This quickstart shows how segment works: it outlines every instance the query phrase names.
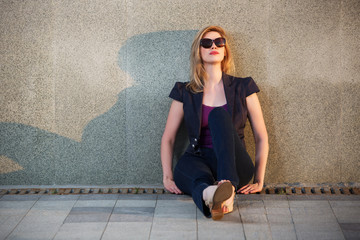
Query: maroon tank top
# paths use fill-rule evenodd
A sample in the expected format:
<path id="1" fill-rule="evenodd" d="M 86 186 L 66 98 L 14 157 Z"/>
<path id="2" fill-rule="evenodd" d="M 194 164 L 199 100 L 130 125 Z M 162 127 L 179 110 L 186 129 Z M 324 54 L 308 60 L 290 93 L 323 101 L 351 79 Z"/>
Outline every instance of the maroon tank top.
<path id="1" fill-rule="evenodd" d="M 209 113 L 216 107 L 209 106 L 202 104 L 202 112 L 201 129 L 200 140 L 199 142 L 201 147 L 212 148 L 212 139 L 210 130 L 208 126 L 208 119 Z M 219 107 L 223 107 L 226 110 L 228 110 L 227 104 L 224 105 Z"/>

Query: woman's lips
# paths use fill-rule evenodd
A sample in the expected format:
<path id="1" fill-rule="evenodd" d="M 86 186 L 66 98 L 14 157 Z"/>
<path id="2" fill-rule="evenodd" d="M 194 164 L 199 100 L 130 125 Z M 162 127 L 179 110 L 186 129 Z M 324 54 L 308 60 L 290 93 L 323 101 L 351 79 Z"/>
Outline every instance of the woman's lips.
<path id="1" fill-rule="evenodd" d="M 211 50 L 210 55 L 215 55 L 220 53 L 216 51 L 212 51 Z"/>

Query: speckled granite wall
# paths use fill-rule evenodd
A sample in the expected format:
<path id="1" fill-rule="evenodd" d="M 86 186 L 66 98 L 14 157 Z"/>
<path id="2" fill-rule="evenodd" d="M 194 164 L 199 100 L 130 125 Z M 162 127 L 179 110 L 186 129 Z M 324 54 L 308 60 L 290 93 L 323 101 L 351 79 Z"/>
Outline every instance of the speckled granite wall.
<path id="1" fill-rule="evenodd" d="M 189 68 L 188 58 L 191 42 L 197 30 L 211 24 L 219 25 L 225 28 L 231 36 L 238 76 L 252 76 L 261 89 L 259 95 L 269 133 L 270 147 L 265 183 L 318 183 L 359 182 L 360 123 L 360 2 L 356 0 L 297 1 L 267 0 L 225 0 L 219 5 L 218 1 L 197 1 L 171 0 L 166 4 L 159 0 L 146 1 L 124 0 L 61 1 L 35 0 L 16 1 L 0 0 L 0 79 L 1 83 L 0 108 L 0 184 L 145 184 L 161 183 L 160 141 L 171 100 L 167 96 L 176 81 L 187 81 Z M 186 144 L 186 135 L 182 128 L 176 143 L 175 162 Z M 249 125 L 246 138 L 249 152 L 254 156 L 254 145 Z"/>

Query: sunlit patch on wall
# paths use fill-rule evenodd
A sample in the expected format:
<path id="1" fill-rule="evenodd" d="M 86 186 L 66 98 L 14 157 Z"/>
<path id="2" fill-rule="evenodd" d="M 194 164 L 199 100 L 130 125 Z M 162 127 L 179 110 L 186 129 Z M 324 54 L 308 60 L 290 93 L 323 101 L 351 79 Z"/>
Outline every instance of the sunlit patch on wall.
<path id="1" fill-rule="evenodd" d="M 11 159 L 5 156 L 0 155 L 0 174 L 8 173 L 18 171 L 23 170 L 23 167 Z"/>

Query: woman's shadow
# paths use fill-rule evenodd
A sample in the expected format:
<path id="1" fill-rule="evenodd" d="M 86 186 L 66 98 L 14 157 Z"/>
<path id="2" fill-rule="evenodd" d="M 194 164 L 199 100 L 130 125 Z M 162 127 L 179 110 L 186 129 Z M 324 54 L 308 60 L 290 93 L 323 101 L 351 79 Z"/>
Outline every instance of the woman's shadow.
<path id="1" fill-rule="evenodd" d="M 162 176 L 160 157 L 160 142 L 171 100 L 168 96 L 176 81 L 187 81 L 189 77 L 189 59 L 191 43 L 193 38 L 197 31 L 162 31 L 133 36 L 128 39 L 118 52 L 118 66 L 133 79 L 134 85 L 120 92 L 116 104 L 105 113 L 93 119 L 84 129 L 81 143 L 47 131 L 23 124 L 0 122 L 0 155 L 11 159 L 23 167 L 23 170 L 1 174 L 0 181 L 2 185 L 13 184 L 118 184 L 157 183 L 161 182 Z M 183 124 L 177 137 L 175 152 L 175 161 L 180 156 L 187 144 L 187 137 Z"/>

